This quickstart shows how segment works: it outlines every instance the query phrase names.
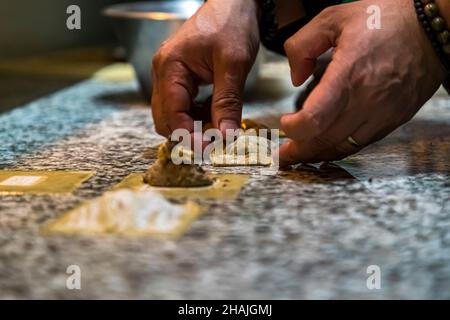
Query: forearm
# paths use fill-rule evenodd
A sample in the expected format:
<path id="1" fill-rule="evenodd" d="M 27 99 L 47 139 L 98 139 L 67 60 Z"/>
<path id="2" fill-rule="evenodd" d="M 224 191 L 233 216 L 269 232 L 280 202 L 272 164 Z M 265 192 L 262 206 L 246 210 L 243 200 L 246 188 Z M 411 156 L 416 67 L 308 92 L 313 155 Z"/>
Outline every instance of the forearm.
<path id="1" fill-rule="evenodd" d="M 218 5 L 223 7 L 222 8 L 228 12 L 236 13 L 247 12 L 245 13 L 256 14 L 257 16 L 259 9 L 258 0 L 208 0 L 204 2 L 210 3 L 214 3 L 214 5 Z"/>

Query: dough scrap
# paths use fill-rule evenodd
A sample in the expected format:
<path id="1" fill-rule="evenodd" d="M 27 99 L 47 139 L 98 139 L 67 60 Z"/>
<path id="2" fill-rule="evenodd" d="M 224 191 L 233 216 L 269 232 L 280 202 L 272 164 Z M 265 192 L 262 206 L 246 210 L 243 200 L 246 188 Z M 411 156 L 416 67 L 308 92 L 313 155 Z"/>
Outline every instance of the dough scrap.
<path id="1" fill-rule="evenodd" d="M 158 158 L 154 164 L 150 166 L 147 172 L 145 173 L 143 178 L 144 182 L 152 186 L 161 187 L 203 187 L 213 185 L 213 180 L 207 176 L 206 172 L 199 166 L 194 164 L 173 164 L 171 157 L 172 150 L 177 143 L 168 141 L 159 147 L 158 154 Z"/>

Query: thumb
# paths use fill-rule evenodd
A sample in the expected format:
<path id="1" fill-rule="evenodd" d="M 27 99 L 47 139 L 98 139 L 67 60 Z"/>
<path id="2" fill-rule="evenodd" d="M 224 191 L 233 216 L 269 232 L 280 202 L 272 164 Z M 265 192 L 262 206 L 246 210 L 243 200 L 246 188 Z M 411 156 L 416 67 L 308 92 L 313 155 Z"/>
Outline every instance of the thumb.
<path id="1" fill-rule="evenodd" d="M 325 132 L 338 118 L 348 105 L 350 100 L 350 91 L 351 89 L 349 77 L 349 68 L 337 58 L 333 58 L 335 59 L 330 63 L 318 85 L 313 90 L 305 101 L 301 110 L 295 113 L 287 114 L 283 115 L 281 119 L 281 129 L 290 137 L 296 140 L 309 140 Z M 337 51 L 336 55 L 342 54 Z"/>
<path id="2" fill-rule="evenodd" d="M 284 115 L 281 120 L 281 127 L 288 136 L 298 141 L 303 140 L 309 140 L 325 131 L 334 122 L 349 103 L 350 95 L 350 71 L 349 58 L 353 49 L 342 41 L 338 46 L 337 44 L 344 22 L 342 9 L 330 7 L 334 9 L 327 9 L 294 36 L 286 42 L 286 46 L 290 61 L 293 83 L 298 86 L 305 81 L 315 69 L 317 58 L 330 48 L 335 47 L 332 59 L 319 83 L 310 94 L 304 103 L 302 109 L 296 113 Z"/>
<path id="3" fill-rule="evenodd" d="M 313 73 L 317 63 L 317 59 L 331 48 L 336 47 L 341 30 L 341 23 L 343 19 L 342 7 L 338 6 L 333 6 L 324 10 L 311 21 L 285 42 L 284 46 L 288 60 L 290 65 L 292 82 L 295 86 L 299 86 L 305 82 Z"/>
<path id="4" fill-rule="evenodd" d="M 243 68 L 242 64 L 231 61 L 228 61 L 224 63 L 219 63 L 214 74 L 214 84 L 212 106 L 211 114 L 214 127 L 219 128 L 222 134 L 226 135 L 226 130 L 231 129 L 235 130 L 241 127 L 241 123 L 243 99 L 242 99 L 247 73 L 247 68 Z"/>
<path id="5" fill-rule="evenodd" d="M 296 164 L 300 162 L 303 154 L 299 144 L 292 140 L 288 140 L 288 141 L 281 145 L 279 151 L 279 164 L 281 168 L 283 168 Z"/>

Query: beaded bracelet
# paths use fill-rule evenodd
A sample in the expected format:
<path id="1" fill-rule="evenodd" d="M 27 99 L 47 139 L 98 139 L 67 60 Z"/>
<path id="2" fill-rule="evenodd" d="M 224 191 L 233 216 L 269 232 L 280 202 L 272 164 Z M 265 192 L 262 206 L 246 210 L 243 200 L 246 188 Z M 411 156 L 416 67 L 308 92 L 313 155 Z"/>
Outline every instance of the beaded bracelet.
<path id="1" fill-rule="evenodd" d="M 439 14 L 439 9 L 434 0 L 414 0 L 414 4 L 418 18 L 432 45 L 435 52 L 449 75 L 445 80 L 443 84 L 446 90 L 450 93 L 450 32 L 447 26 L 446 20 Z"/>
<path id="2" fill-rule="evenodd" d="M 260 20 L 259 25 L 261 41 L 264 45 L 269 46 L 273 41 L 276 35 L 278 28 L 278 24 L 275 17 L 275 4 L 274 0 L 258 0 L 261 12 Z"/>
<path id="3" fill-rule="evenodd" d="M 292 0 L 300 2 L 307 15 L 280 28 L 276 18 L 276 14 L 277 0 L 257 0 L 260 9 L 259 28 L 261 39 L 261 41 L 265 47 L 272 51 L 277 52 L 281 54 L 285 54 L 284 49 L 284 42 L 326 7 L 343 3 L 352 2 L 356 0 L 316 0 L 312 1 Z"/>

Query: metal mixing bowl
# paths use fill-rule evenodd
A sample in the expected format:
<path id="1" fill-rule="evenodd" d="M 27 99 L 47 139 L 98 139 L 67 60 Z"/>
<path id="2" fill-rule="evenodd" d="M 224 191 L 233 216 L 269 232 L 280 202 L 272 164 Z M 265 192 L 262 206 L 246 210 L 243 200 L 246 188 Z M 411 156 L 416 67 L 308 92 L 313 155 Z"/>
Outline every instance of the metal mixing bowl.
<path id="1" fill-rule="evenodd" d="M 162 42 L 177 31 L 183 23 L 195 13 L 202 5 L 204 1 L 192 0 L 178 0 L 176 1 L 156 1 L 129 3 L 115 5 L 105 8 L 102 13 L 112 19 L 114 27 L 121 45 L 125 48 L 128 60 L 133 66 L 139 82 L 142 92 L 148 100 L 151 98 L 152 87 L 151 72 L 152 58 L 160 46 Z M 258 63 L 256 63 L 247 81 L 247 88 L 253 85 L 256 79 L 258 71 Z"/>

